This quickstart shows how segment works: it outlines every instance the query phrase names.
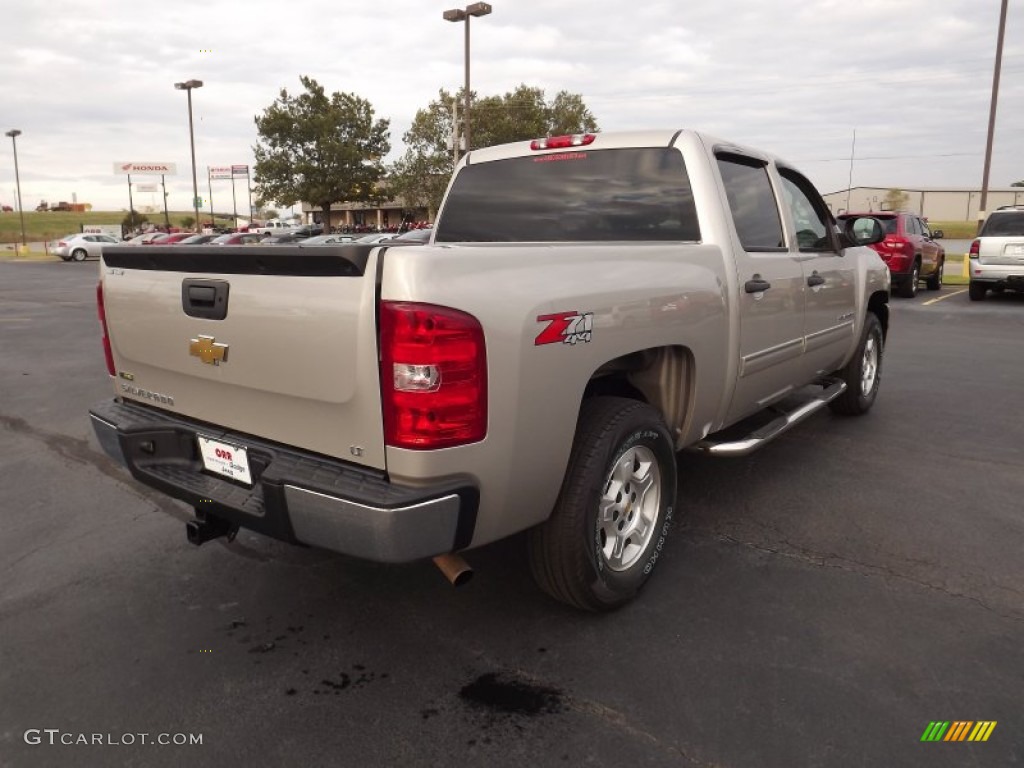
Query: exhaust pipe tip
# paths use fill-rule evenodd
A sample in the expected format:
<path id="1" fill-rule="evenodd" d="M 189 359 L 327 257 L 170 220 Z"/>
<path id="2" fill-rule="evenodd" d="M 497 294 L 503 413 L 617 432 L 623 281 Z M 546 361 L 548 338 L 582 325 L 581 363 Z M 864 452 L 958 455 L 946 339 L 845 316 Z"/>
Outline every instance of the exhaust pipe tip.
<path id="1" fill-rule="evenodd" d="M 453 587 L 459 587 L 467 583 L 472 579 L 474 572 L 472 568 L 460 555 L 453 553 L 450 553 L 434 557 L 433 561 Z"/>

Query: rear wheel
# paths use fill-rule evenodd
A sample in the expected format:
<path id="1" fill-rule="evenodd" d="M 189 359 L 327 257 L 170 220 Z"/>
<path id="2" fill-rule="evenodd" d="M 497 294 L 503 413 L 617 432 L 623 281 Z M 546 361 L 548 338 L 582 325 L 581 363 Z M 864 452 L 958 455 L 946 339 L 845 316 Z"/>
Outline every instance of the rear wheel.
<path id="1" fill-rule="evenodd" d="M 913 298 L 917 295 L 918 289 L 918 284 L 920 277 L 920 263 L 915 261 L 910 274 L 901 284 L 899 290 L 899 296 L 906 298 Z"/>
<path id="2" fill-rule="evenodd" d="M 869 312 L 866 317 L 861 341 L 853 358 L 837 374 L 847 385 L 846 391 L 828 405 L 833 412 L 844 415 L 861 415 L 867 413 L 875 401 L 880 383 L 884 346 L 884 340 L 881 325 L 876 315 Z"/>
<path id="3" fill-rule="evenodd" d="M 74 261 L 79 262 L 84 261 L 87 255 L 86 250 L 80 248 L 74 250 L 71 255 Z"/>
<path id="4" fill-rule="evenodd" d="M 969 297 L 971 301 L 981 301 L 985 299 L 987 290 L 987 286 L 983 283 L 975 282 L 969 282 Z"/>
<path id="5" fill-rule="evenodd" d="M 675 454 L 670 435 L 659 413 L 653 407 L 638 401 L 614 397 L 597 397 L 584 401 L 565 479 L 551 517 L 531 531 L 528 542 L 531 571 L 539 586 L 557 600 L 585 610 L 604 611 L 616 608 L 631 600 L 648 579 L 662 551 L 673 514 L 676 486 Z"/>
<path id="6" fill-rule="evenodd" d="M 944 270 L 944 259 L 941 259 L 937 265 L 934 273 L 927 279 L 926 284 L 928 289 L 933 291 L 941 289 Z"/>

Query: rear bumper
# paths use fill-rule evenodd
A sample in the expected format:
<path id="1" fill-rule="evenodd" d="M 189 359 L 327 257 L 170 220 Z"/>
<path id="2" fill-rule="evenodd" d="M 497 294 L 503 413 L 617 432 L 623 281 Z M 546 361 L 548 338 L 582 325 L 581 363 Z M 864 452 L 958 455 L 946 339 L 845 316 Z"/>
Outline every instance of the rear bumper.
<path id="1" fill-rule="evenodd" d="M 1024 263 L 1018 264 L 984 264 L 975 259 L 969 261 L 970 279 L 976 282 L 983 282 L 992 286 L 1001 285 L 1008 287 L 1020 289 L 1024 286 Z"/>
<path id="2" fill-rule="evenodd" d="M 472 539 L 480 493 L 469 482 L 449 481 L 418 488 L 392 484 L 384 473 L 195 422 L 138 403 L 112 400 L 100 403 L 89 411 L 99 444 L 110 457 L 127 467 L 136 480 L 193 506 L 199 513 L 288 542 L 311 545 L 378 562 L 405 562 L 464 549 Z M 197 433 L 246 448 L 254 484 L 249 487 L 205 471 L 198 449 Z"/>

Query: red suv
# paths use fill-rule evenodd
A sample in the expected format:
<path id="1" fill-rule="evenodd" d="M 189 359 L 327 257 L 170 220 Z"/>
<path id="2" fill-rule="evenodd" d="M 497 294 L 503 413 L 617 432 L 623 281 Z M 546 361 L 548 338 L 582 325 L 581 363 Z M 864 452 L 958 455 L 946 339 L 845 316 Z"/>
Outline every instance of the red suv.
<path id="1" fill-rule="evenodd" d="M 894 291 L 901 297 L 910 298 L 916 297 L 919 280 L 925 280 L 929 290 L 941 289 L 945 255 L 944 248 L 936 242 L 926 222 L 915 214 L 899 212 L 844 213 L 837 217 L 841 227 L 845 220 L 863 216 L 875 217 L 882 225 L 886 235 L 883 241 L 870 246 L 878 252 L 889 268 Z"/>

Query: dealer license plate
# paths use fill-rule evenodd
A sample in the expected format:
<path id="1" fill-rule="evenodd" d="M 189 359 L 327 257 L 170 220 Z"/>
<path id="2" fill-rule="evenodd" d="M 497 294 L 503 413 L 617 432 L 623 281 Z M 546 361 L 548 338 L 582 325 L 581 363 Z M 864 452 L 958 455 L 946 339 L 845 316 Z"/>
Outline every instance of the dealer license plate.
<path id="1" fill-rule="evenodd" d="M 246 484 L 251 485 L 252 481 L 248 461 L 246 448 L 205 437 L 201 435 L 197 437 L 204 466 L 207 470 Z"/>

